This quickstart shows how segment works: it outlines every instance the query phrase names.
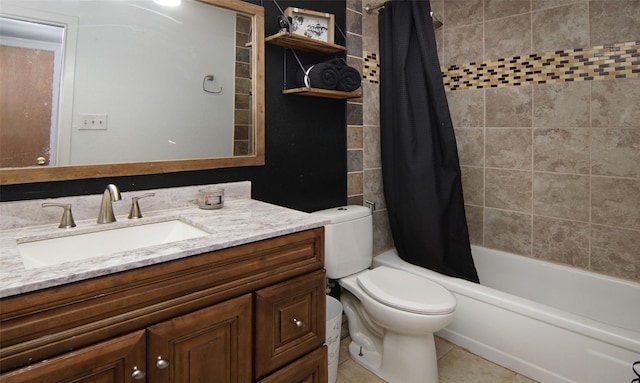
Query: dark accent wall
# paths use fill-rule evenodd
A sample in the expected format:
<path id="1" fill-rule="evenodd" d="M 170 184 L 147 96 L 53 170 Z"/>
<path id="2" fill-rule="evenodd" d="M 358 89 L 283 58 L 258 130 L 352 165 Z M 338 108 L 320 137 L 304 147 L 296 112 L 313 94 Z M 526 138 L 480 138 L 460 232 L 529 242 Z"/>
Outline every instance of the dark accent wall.
<path id="1" fill-rule="evenodd" d="M 0 186 L 0 202 L 102 193 L 106 184 L 115 182 L 122 191 L 129 191 L 248 180 L 252 182 L 252 198 L 308 212 L 346 203 L 346 101 L 340 100 L 282 95 L 283 81 L 283 61 L 286 57 L 288 70 L 293 73 L 298 65 L 290 52 L 285 53 L 283 48 L 266 44 L 265 49 L 266 66 L 265 80 L 266 166 L 120 177 Z M 336 24 L 345 31 L 345 1 L 304 0 L 300 1 L 278 1 L 283 10 L 290 6 L 331 13 L 335 15 Z M 278 31 L 276 16 L 280 13 L 272 1 L 257 2 L 265 7 L 265 21 L 266 37 Z M 309 54 L 299 54 L 304 65 L 328 58 Z M 335 43 L 345 45 L 345 38 L 336 30 Z"/>

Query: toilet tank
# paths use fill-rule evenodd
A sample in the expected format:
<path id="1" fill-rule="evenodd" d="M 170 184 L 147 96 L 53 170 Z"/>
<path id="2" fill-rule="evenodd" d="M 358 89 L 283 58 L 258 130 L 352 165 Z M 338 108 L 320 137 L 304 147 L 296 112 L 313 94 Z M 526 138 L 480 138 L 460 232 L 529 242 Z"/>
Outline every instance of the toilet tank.
<path id="1" fill-rule="evenodd" d="M 373 248 L 373 237 L 372 217 L 370 209 L 362 206 L 350 205 L 318 211 L 311 214 L 321 215 L 331 221 L 325 227 L 325 266 L 327 278 L 338 279 L 366 269 L 371 265 Z"/>

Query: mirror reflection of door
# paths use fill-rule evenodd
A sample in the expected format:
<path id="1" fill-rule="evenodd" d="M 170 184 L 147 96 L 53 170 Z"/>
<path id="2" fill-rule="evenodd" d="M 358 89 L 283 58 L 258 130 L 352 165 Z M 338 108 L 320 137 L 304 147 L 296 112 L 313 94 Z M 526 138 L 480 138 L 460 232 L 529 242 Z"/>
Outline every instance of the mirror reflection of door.
<path id="1" fill-rule="evenodd" d="M 61 70 L 63 27 L 37 22 L 0 17 L 0 167 L 19 167 L 55 164 L 59 89 Z"/>
<path id="2" fill-rule="evenodd" d="M 50 133 L 52 102 L 52 88 L 54 55 L 52 51 L 6 46 L 0 46 L 0 167 L 13 167 L 32 166 L 48 164 L 50 156 Z"/>

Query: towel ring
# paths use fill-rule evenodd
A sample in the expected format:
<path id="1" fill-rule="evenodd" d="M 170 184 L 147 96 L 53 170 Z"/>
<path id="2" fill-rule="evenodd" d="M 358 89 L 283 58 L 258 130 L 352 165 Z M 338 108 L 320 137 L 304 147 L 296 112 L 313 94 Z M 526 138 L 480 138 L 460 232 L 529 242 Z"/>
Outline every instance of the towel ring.
<path id="1" fill-rule="evenodd" d="M 222 93 L 223 89 L 220 85 L 219 90 L 211 90 L 207 89 L 206 85 L 207 81 L 214 82 L 214 76 L 212 75 L 206 75 L 203 80 L 203 84 L 202 86 L 204 91 L 208 93 L 218 94 Z"/>

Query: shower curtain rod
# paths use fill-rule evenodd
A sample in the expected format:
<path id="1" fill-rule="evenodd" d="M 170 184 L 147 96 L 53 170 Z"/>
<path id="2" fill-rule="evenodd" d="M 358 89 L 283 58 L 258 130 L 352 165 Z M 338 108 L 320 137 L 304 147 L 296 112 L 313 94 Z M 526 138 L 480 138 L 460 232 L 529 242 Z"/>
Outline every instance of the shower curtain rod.
<path id="1" fill-rule="evenodd" d="M 367 3 L 363 9 L 367 12 L 366 13 L 370 14 L 375 10 L 381 8 L 383 8 L 385 5 L 389 0 L 386 0 L 381 2 L 372 4 Z M 430 12 L 430 16 L 432 17 L 433 21 L 434 28 L 436 29 L 440 28 L 443 24 L 434 14 L 433 12 Z"/>
<path id="2" fill-rule="evenodd" d="M 370 14 L 375 10 L 380 8 L 384 7 L 387 1 L 382 1 L 382 2 L 375 4 L 372 5 L 367 3 L 364 8 L 367 13 Z"/>

